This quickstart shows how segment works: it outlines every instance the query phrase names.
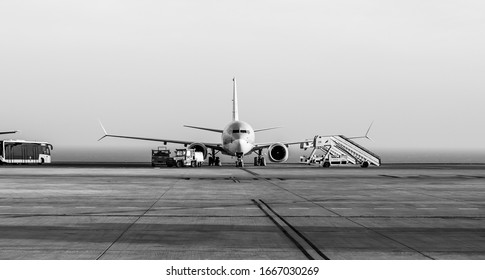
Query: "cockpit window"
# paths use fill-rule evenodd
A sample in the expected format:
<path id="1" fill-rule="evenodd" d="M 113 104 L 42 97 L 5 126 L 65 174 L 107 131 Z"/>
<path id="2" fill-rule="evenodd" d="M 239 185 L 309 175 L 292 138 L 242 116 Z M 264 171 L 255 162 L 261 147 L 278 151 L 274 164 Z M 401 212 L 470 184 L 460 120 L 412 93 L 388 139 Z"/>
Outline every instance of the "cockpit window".
<path id="1" fill-rule="evenodd" d="M 249 132 L 251 131 L 242 129 L 240 130 L 233 130 L 233 133 L 242 133 L 249 134 Z"/>

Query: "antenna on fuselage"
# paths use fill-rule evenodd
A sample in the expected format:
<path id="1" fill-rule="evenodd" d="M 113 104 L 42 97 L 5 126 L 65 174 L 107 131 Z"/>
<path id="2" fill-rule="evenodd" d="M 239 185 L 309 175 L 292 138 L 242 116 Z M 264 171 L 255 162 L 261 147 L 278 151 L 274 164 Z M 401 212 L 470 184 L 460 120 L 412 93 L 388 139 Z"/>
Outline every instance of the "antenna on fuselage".
<path id="1" fill-rule="evenodd" d="M 237 78 L 233 77 L 233 121 L 237 121 L 238 119 L 238 111 L 237 94 L 236 79 Z"/>

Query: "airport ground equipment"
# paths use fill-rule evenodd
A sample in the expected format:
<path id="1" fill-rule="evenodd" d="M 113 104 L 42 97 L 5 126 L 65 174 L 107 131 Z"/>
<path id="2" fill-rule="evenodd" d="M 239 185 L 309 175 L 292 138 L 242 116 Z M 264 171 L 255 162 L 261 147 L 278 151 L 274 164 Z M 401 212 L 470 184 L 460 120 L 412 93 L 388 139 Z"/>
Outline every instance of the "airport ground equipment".
<path id="1" fill-rule="evenodd" d="M 160 146 L 156 149 L 152 149 L 151 165 L 154 167 L 157 166 L 162 166 L 167 165 L 167 161 L 170 157 L 171 152 L 167 147 L 163 146 Z"/>
<path id="2" fill-rule="evenodd" d="M 300 156 L 300 162 L 307 164 L 319 164 L 324 167 L 329 167 L 334 164 L 360 164 L 364 169 L 370 165 L 381 166 L 381 160 L 379 156 L 348 138 L 342 135 L 324 136 L 317 136 L 314 137 L 313 141 L 304 142 L 300 144 L 300 148 L 306 150 L 310 148 L 314 148 L 308 157 L 304 156 Z M 318 156 L 316 155 L 317 151 L 321 151 L 324 153 Z"/>
<path id="3" fill-rule="evenodd" d="M 0 143 L 0 164 L 25 164 L 34 163 L 38 164 L 51 163 L 51 150 L 53 150 L 53 146 L 49 143 L 45 142 L 22 140 L 2 140 Z"/>
<path id="4" fill-rule="evenodd" d="M 167 159 L 167 166 L 171 167 L 172 166 L 181 167 L 188 166 L 195 167 L 201 167 L 204 160 L 204 156 L 203 153 L 195 150 L 196 149 L 190 149 L 186 148 L 184 149 L 176 149 L 175 152 L 175 156 Z"/>

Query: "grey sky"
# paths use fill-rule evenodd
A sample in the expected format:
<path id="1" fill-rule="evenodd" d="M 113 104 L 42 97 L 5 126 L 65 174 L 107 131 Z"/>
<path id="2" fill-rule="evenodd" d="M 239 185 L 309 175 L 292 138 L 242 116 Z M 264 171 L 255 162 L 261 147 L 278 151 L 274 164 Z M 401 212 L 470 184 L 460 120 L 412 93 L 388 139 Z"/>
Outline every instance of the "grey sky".
<path id="1" fill-rule="evenodd" d="M 485 62 L 485 3 L 480 1 L 161 1 L 0 1 L 0 84 L 2 111 L 0 130 L 21 129 L 18 138 L 48 140 L 60 149 L 74 146 L 95 147 L 138 146 L 155 147 L 156 143 L 111 139 L 95 142 L 103 134 L 96 120 L 100 118 L 111 133 L 139 136 L 218 141 L 220 135 L 181 127 L 186 124 L 223 128 L 231 118 L 232 75 L 238 78 L 240 117 L 256 128 L 282 125 L 283 129 L 260 133 L 256 140 L 262 142 L 306 139 L 316 134 L 363 134 L 371 121 L 376 121 L 370 135 L 376 141 L 365 144 L 373 149 L 463 149 L 466 143 L 470 149 L 485 150 L 483 122 Z"/>

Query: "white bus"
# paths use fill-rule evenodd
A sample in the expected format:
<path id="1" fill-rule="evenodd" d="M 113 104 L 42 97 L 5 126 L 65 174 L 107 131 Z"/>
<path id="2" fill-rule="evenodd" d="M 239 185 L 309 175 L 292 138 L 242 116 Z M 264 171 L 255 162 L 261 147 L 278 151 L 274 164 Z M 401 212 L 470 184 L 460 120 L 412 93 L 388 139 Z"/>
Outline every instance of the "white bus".
<path id="1" fill-rule="evenodd" d="M 17 164 L 37 163 L 40 164 L 47 163 L 51 163 L 51 157 L 50 152 L 53 148 L 53 146 L 46 142 L 31 141 L 21 140 L 0 140 L 0 164 L 6 163 Z"/>

